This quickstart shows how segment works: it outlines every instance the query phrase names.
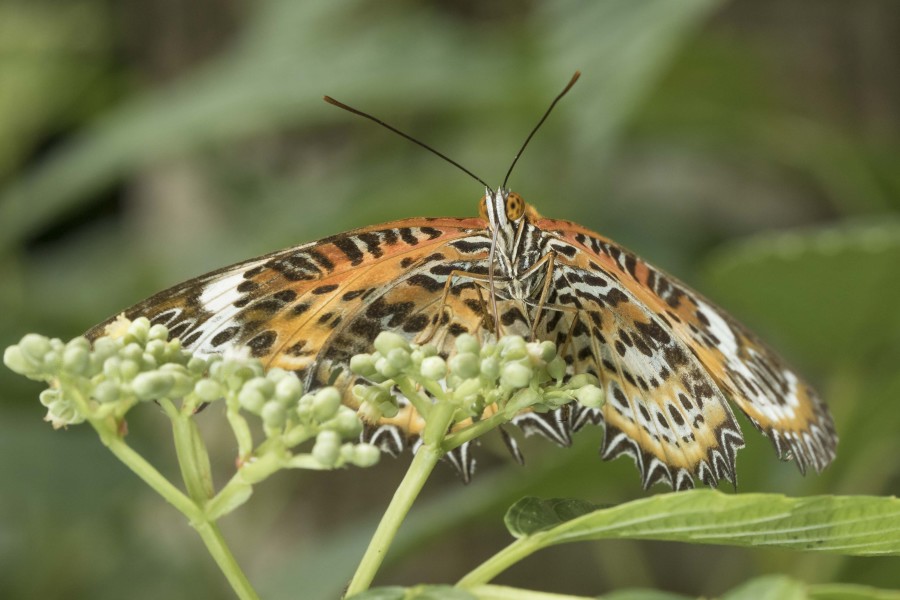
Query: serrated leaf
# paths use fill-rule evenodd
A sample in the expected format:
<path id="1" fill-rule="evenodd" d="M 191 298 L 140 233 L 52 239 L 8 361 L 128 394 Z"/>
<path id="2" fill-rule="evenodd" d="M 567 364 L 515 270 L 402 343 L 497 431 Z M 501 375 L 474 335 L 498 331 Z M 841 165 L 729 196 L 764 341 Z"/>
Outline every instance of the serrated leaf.
<path id="1" fill-rule="evenodd" d="M 550 499 L 542 499 L 534 497 L 526 497 L 518 501 L 510 507 L 504 517 L 505 525 L 512 535 L 516 537 L 523 537 L 555 526 L 588 513 L 598 508 L 598 506 L 583 500 L 558 498 Z"/>

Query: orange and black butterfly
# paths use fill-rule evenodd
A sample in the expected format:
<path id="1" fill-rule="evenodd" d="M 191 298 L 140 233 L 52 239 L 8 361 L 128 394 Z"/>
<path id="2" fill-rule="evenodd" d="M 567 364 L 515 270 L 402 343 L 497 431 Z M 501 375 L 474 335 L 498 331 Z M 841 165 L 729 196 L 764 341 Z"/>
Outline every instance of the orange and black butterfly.
<path id="1" fill-rule="evenodd" d="M 551 413 L 524 413 L 513 421 L 527 433 L 539 432 L 562 445 L 569 445 L 572 433 L 591 421 L 606 430 L 600 454 L 607 460 L 626 453 L 634 459 L 645 487 L 663 481 L 677 490 L 693 487 L 695 477 L 714 487 L 721 478 L 735 482 L 735 454 L 745 444 L 729 400 L 772 442 L 780 459 L 795 460 L 802 473 L 810 467 L 820 471 L 834 459 L 837 438 L 829 411 L 815 391 L 746 328 L 701 295 L 614 242 L 575 223 L 545 218 L 504 185 L 495 191 L 487 186 L 477 218 L 413 218 L 357 229 L 232 265 L 167 289 L 123 312 L 130 320 L 142 316 L 164 325 L 189 349 L 201 354 L 221 353 L 229 345 L 244 346 L 266 365 L 296 372 L 310 389 L 331 383 L 347 389 L 353 382 L 347 366 L 353 354 L 371 352 L 373 341 L 380 331 L 393 331 L 415 342 L 433 343 L 444 356 L 453 352 L 455 338 L 466 332 L 487 341 L 502 333 L 555 342 L 561 347 L 570 373 L 589 373 L 598 377 L 607 399 L 602 410 L 570 405 Z M 396 417 L 369 424 L 364 437 L 390 453 L 398 453 L 421 432 L 422 422 L 409 405 Z M 465 447 L 449 456 L 467 481 L 475 463 Z M 109 320 L 88 331 L 89 338 L 100 336 Z M 578 78 L 578 73 L 554 101 L 543 118 Z M 332 103 L 377 120 L 326 97 Z"/>

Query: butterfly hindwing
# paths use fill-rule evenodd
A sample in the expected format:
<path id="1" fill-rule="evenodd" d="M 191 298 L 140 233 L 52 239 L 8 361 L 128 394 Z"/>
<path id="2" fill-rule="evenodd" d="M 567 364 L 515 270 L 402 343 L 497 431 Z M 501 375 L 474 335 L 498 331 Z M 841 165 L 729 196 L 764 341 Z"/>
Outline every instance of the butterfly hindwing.
<path id="1" fill-rule="evenodd" d="M 819 471 L 834 459 L 837 438 L 830 414 L 813 389 L 799 378 L 779 357 L 732 317 L 676 279 L 650 265 L 619 245 L 574 223 L 545 220 L 541 225 L 576 248 L 580 264 L 588 272 L 600 271 L 612 275 L 631 292 L 635 299 L 656 317 L 655 330 L 669 333 L 678 338 L 718 389 L 744 412 L 758 429 L 771 439 L 779 456 L 784 459 L 794 458 L 802 472 L 810 465 Z"/>

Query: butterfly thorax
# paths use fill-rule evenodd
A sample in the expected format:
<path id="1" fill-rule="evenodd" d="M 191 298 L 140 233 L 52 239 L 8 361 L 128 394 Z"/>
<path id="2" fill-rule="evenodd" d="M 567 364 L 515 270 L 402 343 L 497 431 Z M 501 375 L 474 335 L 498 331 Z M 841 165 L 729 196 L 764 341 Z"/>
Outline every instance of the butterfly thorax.
<path id="1" fill-rule="evenodd" d="M 501 186 L 496 192 L 488 189 L 480 204 L 480 216 L 487 220 L 492 243 L 492 258 L 495 292 L 517 300 L 529 299 L 542 284 L 542 277 L 525 277 L 542 255 L 541 245 L 542 231 L 533 224 L 540 218 L 539 213 L 531 206 L 525 203 L 521 196 Z"/>

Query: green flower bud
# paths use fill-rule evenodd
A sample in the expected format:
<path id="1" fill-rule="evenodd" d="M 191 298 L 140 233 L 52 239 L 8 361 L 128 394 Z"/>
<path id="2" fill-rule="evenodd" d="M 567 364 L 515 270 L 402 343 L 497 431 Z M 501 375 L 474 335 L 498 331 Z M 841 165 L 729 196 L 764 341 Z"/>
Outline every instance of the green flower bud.
<path id="1" fill-rule="evenodd" d="M 64 344 L 64 348 L 81 348 L 90 351 L 91 349 L 91 344 L 86 338 L 82 336 L 77 337 L 73 338 Z"/>
<path id="2" fill-rule="evenodd" d="M 409 350 L 409 345 L 405 338 L 398 334 L 387 331 L 382 331 L 376 338 L 373 345 L 377 351 L 381 353 L 383 356 L 388 354 L 393 348 L 401 348 Z"/>
<path id="3" fill-rule="evenodd" d="M 447 370 L 447 365 L 443 358 L 436 356 L 430 356 L 423 359 L 421 364 L 420 371 L 421 375 L 426 378 L 431 379 L 436 381 L 445 377 Z"/>
<path id="4" fill-rule="evenodd" d="M 256 377 L 244 383 L 244 387 L 248 389 L 252 389 L 257 391 L 268 399 L 274 396 L 275 388 L 275 383 L 264 377 Z"/>
<path id="5" fill-rule="evenodd" d="M 266 372 L 265 377 L 277 385 L 283 378 L 291 376 L 291 373 L 281 368 L 276 367 L 271 369 Z"/>
<path id="6" fill-rule="evenodd" d="M 5 365 L 13 371 L 21 375 L 30 376 L 36 374 L 39 364 L 30 359 L 21 349 L 19 346 L 14 345 L 5 348 L 3 360 Z"/>
<path id="7" fill-rule="evenodd" d="M 156 359 L 163 359 L 167 349 L 167 345 L 166 340 L 154 339 L 149 341 L 148 342 L 144 349 L 146 353 L 153 355 Z"/>
<path id="8" fill-rule="evenodd" d="M 536 345 L 536 354 L 544 363 L 549 362 L 557 356 L 557 347 L 553 342 L 547 341 L 543 341 Z"/>
<path id="9" fill-rule="evenodd" d="M 153 370 L 159 367 L 159 364 L 157 360 L 151 353 L 145 352 L 142 356 L 140 362 L 140 368 L 145 371 L 149 370 Z"/>
<path id="10" fill-rule="evenodd" d="M 275 400 L 271 400 L 264 403 L 260 415 L 266 427 L 274 429 L 280 428 L 284 426 L 286 418 L 286 413 L 285 408 L 282 404 Z"/>
<path id="11" fill-rule="evenodd" d="M 455 345 L 458 353 L 466 353 L 478 355 L 481 349 L 479 344 L 476 338 L 470 334 L 464 333 L 457 337 L 455 341 Z"/>
<path id="12" fill-rule="evenodd" d="M 400 373 L 400 369 L 395 367 L 386 357 L 379 357 L 375 363 L 375 368 L 378 374 L 385 378 L 390 379 Z"/>
<path id="13" fill-rule="evenodd" d="M 25 358 L 36 365 L 42 364 L 46 354 L 51 351 L 51 347 L 50 340 L 44 336 L 32 333 L 24 336 L 18 345 Z"/>
<path id="14" fill-rule="evenodd" d="M 389 351 L 386 356 L 387 360 L 393 367 L 399 371 L 408 366 L 411 362 L 410 351 L 406 348 L 401 348 L 394 348 Z"/>
<path id="15" fill-rule="evenodd" d="M 256 389 L 248 387 L 243 387 L 238 395 L 238 402 L 243 409 L 253 414 L 259 415 L 261 412 L 266 401 L 266 397 Z"/>
<path id="16" fill-rule="evenodd" d="M 128 344 L 119 351 L 120 358 L 135 361 L 140 360 L 144 352 L 144 348 L 138 344 L 133 342 Z"/>
<path id="17" fill-rule="evenodd" d="M 327 421 L 335 416 L 341 404 L 341 394 L 335 387 L 327 387 L 320 390 L 315 394 L 312 405 L 314 418 L 319 422 L 323 422 Z"/>
<path id="18" fill-rule="evenodd" d="M 156 324 L 151 326 L 148 332 L 147 336 L 150 342 L 159 341 L 165 341 L 168 337 L 168 328 L 161 324 Z"/>
<path id="19" fill-rule="evenodd" d="M 191 373 L 195 375 L 200 375 L 207 371 L 209 367 L 209 363 L 203 358 L 196 356 L 192 356 L 189 360 L 186 366 L 187 370 Z"/>
<path id="20" fill-rule="evenodd" d="M 589 384 L 578 389 L 575 395 L 578 402 L 583 405 L 589 408 L 599 408 L 603 406 L 605 400 L 605 396 L 602 390 L 598 387 L 594 385 Z"/>
<path id="21" fill-rule="evenodd" d="M 353 455 L 354 457 L 353 443 L 348 442 L 341 445 L 340 450 L 340 460 L 345 463 L 348 462 L 352 463 Z"/>
<path id="22" fill-rule="evenodd" d="M 343 438 L 355 438 L 359 436 L 362 430 L 363 425 L 355 410 L 342 405 L 338 407 L 336 415 L 329 423 L 338 434 Z"/>
<path id="23" fill-rule="evenodd" d="M 141 370 L 139 363 L 131 359 L 127 359 L 120 362 L 118 368 L 118 372 L 123 380 L 129 381 L 135 377 Z"/>
<path id="24" fill-rule="evenodd" d="M 138 374 L 131 383 L 132 389 L 137 397 L 141 400 L 151 400 L 163 398 L 171 389 L 175 382 L 174 378 L 171 374 L 159 371 L 153 371 Z"/>
<path id="25" fill-rule="evenodd" d="M 375 364 L 372 355 L 368 354 L 359 354 L 352 357 L 350 361 L 350 369 L 352 373 L 365 377 L 368 377 L 375 373 Z"/>
<path id="26" fill-rule="evenodd" d="M 528 386 L 531 382 L 533 374 L 532 370 L 528 367 L 518 362 L 512 362 L 503 366 L 501 376 L 501 384 L 515 389 Z"/>
<path id="27" fill-rule="evenodd" d="M 578 389 L 588 385 L 598 385 L 599 381 L 595 376 L 588 374 L 579 374 L 574 376 L 567 382 L 566 387 L 569 389 Z"/>
<path id="28" fill-rule="evenodd" d="M 360 443 L 353 446 L 353 452 L 350 461 L 355 465 L 362 468 L 373 466 L 379 462 L 381 454 L 380 450 L 374 445 L 366 443 Z"/>
<path id="29" fill-rule="evenodd" d="M 335 431 L 325 430 L 318 434 L 311 454 L 322 465 L 328 467 L 333 467 L 337 462 L 340 456 L 341 448 L 341 440 L 339 435 Z"/>
<path id="30" fill-rule="evenodd" d="M 119 346 L 118 342 L 108 337 L 101 337 L 94 341 L 94 354 L 97 356 L 101 363 L 118 352 Z"/>
<path id="31" fill-rule="evenodd" d="M 200 379 L 194 386 L 194 392 L 198 398 L 203 402 L 212 402 L 224 397 L 224 390 L 218 382 L 208 379 Z"/>
<path id="32" fill-rule="evenodd" d="M 286 376 L 280 379 L 275 386 L 274 398 L 286 406 L 297 402 L 303 393 L 303 387 L 302 383 L 297 376 L 291 373 L 286 373 Z"/>
<path id="33" fill-rule="evenodd" d="M 120 378 L 120 374 L 119 370 L 121 363 L 121 359 L 115 355 L 105 360 L 103 364 L 103 373 L 106 378 L 112 379 L 116 379 Z"/>
<path id="34" fill-rule="evenodd" d="M 62 350 L 50 349 L 52 350 L 44 354 L 41 368 L 42 372 L 55 374 L 59 371 L 62 364 Z"/>
<path id="35" fill-rule="evenodd" d="M 305 423 L 310 421 L 312 418 L 312 405 L 314 396 L 311 394 L 305 394 L 297 401 L 296 413 L 300 420 Z"/>
<path id="36" fill-rule="evenodd" d="M 493 381 L 499 377 L 500 371 L 500 362 L 494 355 L 481 359 L 480 368 L 481 375 Z"/>
<path id="37" fill-rule="evenodd" d="M 76 338 L 66 345 L 62 358 L 62 366 L 65 371 L 74 375 L 88 375 L 87 372 L 90 366 L 90 348 L 89 344 L 85 338 Z"/>
<path id="38" fill-rule="evenodd" d="M 102 381 L 94 387 L 92 395 L 98 402 L 106 404 L 118 401 L 121 396 L 121 391 L 119 385 L 111 381 L 105 380 L 107 381 Z"/>
<path id="39" fill-rule="evenodd" d="M 566 364 L 563 358 L 557 355 L 553 359 L 549 361 L 546 368 L 549 375 L 556 380 L 561 380 L 565 375 L 567 365 Z"/>
<path id="40" fill-rule="evenodd" d="M 519 336 L 504 336 L 499 343 L 499 350 L 502 358 L 509 361 L 519 360 L 526 357 L 528 353 L 525 341 Z"/>
<path id="41" fill-rule="evenodd" d="M 476 353 L 462 352 L 452 357 L 449 362 L 449 368 L 452 373 L 464 379 L 474 378 L 478 376 L 480 372 L 480 362 L 479 357 Z"/>
<path id="42" fill-rule="evenodd" d="M 139 317 L 132 322 L 128 327 L 125 339 L 125 343 L 136 342 L 143 344 L 146 343 L 151 326 L 149 320 L 144 317 Z"/>

